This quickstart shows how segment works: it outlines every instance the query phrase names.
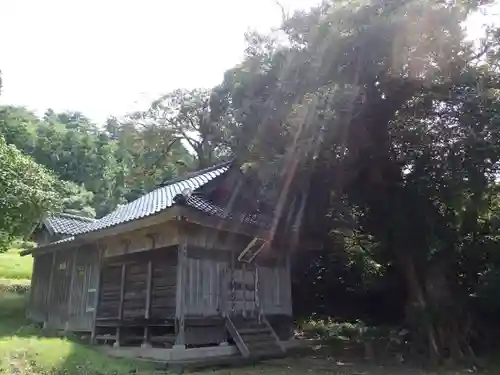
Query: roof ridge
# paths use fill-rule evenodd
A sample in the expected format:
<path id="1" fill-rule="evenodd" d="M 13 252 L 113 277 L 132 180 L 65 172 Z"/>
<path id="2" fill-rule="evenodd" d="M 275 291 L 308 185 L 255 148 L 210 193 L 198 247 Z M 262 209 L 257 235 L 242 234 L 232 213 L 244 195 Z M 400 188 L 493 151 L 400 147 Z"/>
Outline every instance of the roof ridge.
<path id="1" fill-rule="evenodd" d="M 95 222 L 96 220 L 97 219 L 81 216 L 63 212 L 59 213 L 50 215 L 51 217 L 55 217 L 57 216 L 62 217 L 75 219 L 83 221 L 91 222 Z"/>
<path id="2" fill-rule="evenodd" d="M 186 175 L 174 178 L 163 182 L 158 185 L 152 190 L 155 190 L 162 187 L 168 186 L 172 184 L 187 180 L 189 179 L 211 171 L 231 165 L 235 160 L 233 157 L 231 160 L 217 164 L 213 165 L 213 166 L 202 169 L 187 173 Z"/>

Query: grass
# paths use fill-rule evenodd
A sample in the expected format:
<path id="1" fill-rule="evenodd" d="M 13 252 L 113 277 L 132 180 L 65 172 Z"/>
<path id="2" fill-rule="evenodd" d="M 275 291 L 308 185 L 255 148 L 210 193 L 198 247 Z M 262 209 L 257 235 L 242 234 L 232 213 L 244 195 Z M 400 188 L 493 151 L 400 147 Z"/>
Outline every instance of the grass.
<path id="1" fill-rule="evenodd" d="M 0 279 L 14 280 L 28 280 L 31 278 L 31 274 L 33 263 L 32 257 L 30 256 L 21 257 L 19 254 L 20 249 L 14 248 L 4 253 L 0 254 Z"/>
<path id="2" fill-rule="evenodd" d="M 147 364 L 129 360 L 113 359 L 84 344 L 64 338 L 47 336 L 47 333 L 29 324 L 24 318 L 27 296 L 17 293 L 2 292 L 0 298 L 0 374 L 37 375 L 59 374 L 64 375 L 80 374 L 95 375 L 128 374 L 133 373 L 139 375 L 154 374 L 153 366 Z"/>

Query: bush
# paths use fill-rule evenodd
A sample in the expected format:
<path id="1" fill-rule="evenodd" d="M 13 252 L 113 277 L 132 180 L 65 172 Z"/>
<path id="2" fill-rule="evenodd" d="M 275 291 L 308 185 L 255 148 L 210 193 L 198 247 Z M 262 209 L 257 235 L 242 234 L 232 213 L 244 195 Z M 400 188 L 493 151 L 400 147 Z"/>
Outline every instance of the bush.
<path id="1" fill-rule="evenodd" d="M 362 321 L 348 322 L 337 322 L 330 318 L 324 319 L 313 319 L 311 318 L 299 325 L 299 330 L 307 337 L 325 340 L 336 339 L 354 341 L 361 341 L 367 334 L 370 329 Z"/>
<path id="2" fill-rule="evenodd" d="M 0 294 L 3 293 L 12 293 L 25 294 L 29 292 L 30 290 L 30 283 L 27 281 L 18 280 L 4 279 L 0 279 Z"/>

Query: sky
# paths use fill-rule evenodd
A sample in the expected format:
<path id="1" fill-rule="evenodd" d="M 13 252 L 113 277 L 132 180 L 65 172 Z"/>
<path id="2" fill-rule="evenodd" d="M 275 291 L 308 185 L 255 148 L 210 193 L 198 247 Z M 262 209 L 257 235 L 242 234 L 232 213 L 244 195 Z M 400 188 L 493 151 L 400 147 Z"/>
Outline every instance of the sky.
<path id="1" fill-rule="evenodd" d="M 3 82 L 0 104 L 23 105 L 41 114 L 49 107 L 57 111 L 78 110 L 99 123 L 111 115 L 118 116 L 140 108 L 145 108 L 150 101 L 175 88 L 211 87 L 221 82 L 224 72 L 240 62 L 243 56 L 245 31 L 253 28 L 263 32 L 281 23 L 281 10 L 273 0 L 39 0 L 0 0 L 0 66 Z M 281 4 L 290 11 L 307 8 L 317 4 L 320 0 L 280 0 Z M 471 36 L 479 35 L 483 23 L 491 21 L 491 15 L 489 20 L 480 17 L 470 22 Z"/>

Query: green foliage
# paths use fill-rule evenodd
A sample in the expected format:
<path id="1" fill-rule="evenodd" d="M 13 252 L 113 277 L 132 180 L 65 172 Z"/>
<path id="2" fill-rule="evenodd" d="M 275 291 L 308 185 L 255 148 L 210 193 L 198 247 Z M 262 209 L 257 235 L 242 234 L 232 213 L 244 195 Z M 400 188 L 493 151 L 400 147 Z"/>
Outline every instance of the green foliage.
<path id="1" fill-rule="evenodd" d="M 94 194 L 86 189 L 83 185 L 79 185 L 75 183 L 66 181 L 61 181 L 58 187 L 59 192 L 62 198 L 62 202 L 61 202 L 65 212 L 87 217 L 95 217 L 96 213 L 94 208 L 92 206 L 94 202 Z"/>
<path id="2" fill-rule="evenodd" d="M 155 150 L 162 155 L 166 156 L 177 148 L 180 140 L 186 143 L 196 156 L 196 169 L 206 168 L 214 164 L 218 159 L 231 153 L 231 144 L 228 139 L 227 129 L 222 122 L 217 110 L 212 108 L 210 99 L 211 92 L 208 90 L 196 89 L 188 91 L 179 89 L 168 93 L 153 102 L 147 112 L 138 112 L 130 115 L 130 119 L 143 127 L 145 136 L 161 141 Z M 189 160 L 179 160 L 184 164 L 188 164 Z"/>
<path id="3" fill-rule="evenodd" d="M 135 198 L 149 191 L 165 180 L 173 178 L 190 169 L 194 159 L 180 142 L 173 142 L 174 139 L 154 125 L 141 127 L 128 122 L 121 123 L 112 118 L 108 120 L 105 131 L 98 127 L 82 114 L 78 112 L 57 113 L 49 109 L 41 119 L 22 107 L 0 106 L 0 134 L 4 135 L 7 143 L 15 145 L 26 154 L 31 155 L 38 163 L 55 172 L 61 181 L 58 185 L 58 191 L 62 197 L 61 205 L 64 211 L 92 217 L 107 214 L 118 205 Z"/>
<path id="4" fill-rule="evenodd" d="M 363 322 L 359 321 L 353 323 L 347 322 L 336 322 L 330 318 L 326 319 L 318 319 L 310 318 L 299 325 L 298 329 L 304 336 L 325 340 L 329 340 L 336 339 L 346 341 L 362 341 L 366 333 L 369 329 Z"/>
<path id="5" fill-rule="evenodd" d="M 55 188 L 56 180 L 50 172 L 34 162 L 32 158 L 24 155 L 14 146 L 6 143 L 4 138 L 0 136 L 0 208 L 1 212 L 0 219 L 0 247 L 4 248 L 13 238 L 27 235 L 43 214 L 57 208 L 59 197 Z"/>
<path id="6" fill-rule="evenodd" d="M 281 35 L 249 33 L 247 55 L 242 64 L 226 73 L 224 81 L 214 92 L 214 97 L 241 141 L 236 157 L 253 163 L 268 205 L 280 220 L 281 228 L 289 230 L 301 222 L 304 235 L 321 237 L 325 245 L 347 250 L 348 256 L 366 270 L 363 277 L 380 278 L 391 268 L 396 268 L 406 286 L 407 324 L 413 330 L 415 343 L 434 360 L 447 356 L 461 360 L 471 352 L 469 327 L 458 323 L 468 320 L 467 301 L 478 285 L 477 276 L 492 266 L 489 256 L 499 241 L 496 234 L 498 215 L 491 199 L 497 195 L 497 178 L 499 165 L 500 105 L 496 30 L 486 38 L 486 48 L 478 54 L 464 38 L 462 23 L 477 4 L 402 1 L 326 2 L 309 12 L 299 12 L 283 22 Z"/>

